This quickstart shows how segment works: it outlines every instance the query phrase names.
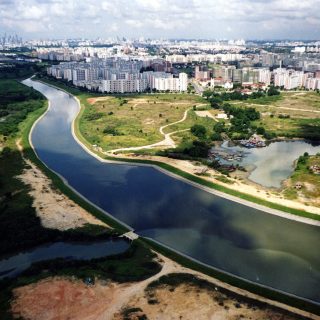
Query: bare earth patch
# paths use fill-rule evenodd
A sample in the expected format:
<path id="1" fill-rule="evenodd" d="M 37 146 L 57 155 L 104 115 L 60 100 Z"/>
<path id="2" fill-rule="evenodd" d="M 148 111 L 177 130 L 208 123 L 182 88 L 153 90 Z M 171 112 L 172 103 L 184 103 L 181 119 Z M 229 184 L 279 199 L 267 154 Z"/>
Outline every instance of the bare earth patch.
<path id="1" fill-rule="evenodd" d="M 12 311 L 15 316 L 33 320 L 66 319 L 81 319 L 92 320 L 96 319 L 113 303 L 118 291 L 117 287 L 113 284 L 103 285 L 100 283 L 95 284 L 92 288 L 79 281 L 73 281 L 69 279 L 59 278 L 48 278 L 37 283 L 19 288 L 14 291 L 14 296 L 17 298 L 12 305 Z"/>
<path id="2" fill-rule="evenodd" d="M 92 105 L 98 101 L 105 101 L 111 98 L 109 97 L 99 97 L 95 98 L 88 98 L 87 100 L 90 105 Z"/>
<path id="3" fill-rule="evenodd" d="M 206 117 L 214 119 L 216 121 L 217 121 L 216 119 L 210 111 L 206 110 L 207 111 L 195 111 L 196 115 L 200 117 Z"/>
<path id="4" fill-rule="evenodd" d="M 47 228 L 62 230 L 66 230 L 81 227 L 87 224 L 106 225 L 106 224 L 97 219 L 52 186 L 51 181 L 29 160 L 25 159 L 25 161 L 30 168 L 24 170 L 23 174 L 18 177 L 27 185 L 29 185 L 31 189 L 29 193 L 34 200 L 32 205 L 36 208 L 36 213 L 39 217 L 43 226 Z"/>
<path id="5" fill-rule="evenodd" d="M 146 294 L 145 288 L 152 282 L 164 275 L 175 273 L 189 273 L 216 285 L 245 296 L 267 302 L 277 306 L 284 306 L 279 303 L 268 300 L 229 285 L 181 266 L 162 256 L 158 255 L 163 262 L 163 268 L 159 273 L 146 280 L 139 282 L 119 284 L 110 281 L 96 280 L 94 285 L 88 286 L 80 280 L 58 277 L 44 279 L 36 283 L 14 289 L 13 294 L 14 299 L 11 304 L 11 310 L 16 318 L 21 317 L 32 320 L 62 320 L 66 319 L 83 320 L 118 320 L 123 319 L 124 311 L 133 308 L 140 308 L 141 312 L 130 315 L 130 319 L 138 319 L 137 315 L 145 314 L 149 320 L 156 319 L 215 319 L 250 319 L 254 320 L 265 319 L 293 320 L 298 318 L 285 316 L 282 311 L 275 311 L 270 308 L 260 308 L 256 306 L 254 300 L 250 305 L 244 304 L 239 305 L 235 298 L 215 291 L 189 284 L 181 284 L 174 288 L 163 285 L 151 291 L 152 298 L 156 303 L 150 304 L 150 291 Z M 317 318 L 305 312 L 286 306 L 287 310 L 300 313 L 313 319 Z"/>

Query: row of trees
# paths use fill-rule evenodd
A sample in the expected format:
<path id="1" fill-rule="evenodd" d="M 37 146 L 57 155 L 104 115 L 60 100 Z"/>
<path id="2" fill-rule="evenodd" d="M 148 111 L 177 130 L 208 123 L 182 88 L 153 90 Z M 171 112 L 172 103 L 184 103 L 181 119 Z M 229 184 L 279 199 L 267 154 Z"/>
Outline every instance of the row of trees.
<path id="1" fill-rule="evenodd" d="M 209 90 L 204 91 L 203 93 L 203 97 L 210 101 L 210 102 L 213 107 L 217 104 L 220 104 L 225 101 L 229 101 L 236 100 L 243 101 L 249 99 L 257 99 L 269 96 L 275 96 L 280 95 L 280 91 L 275 87 L 274 86 L 270 86 L 267 90 L 259 90 L 249 95 L 238 90 L 235 90 L 231 92 L 222 92 L 220 93 Z"/>

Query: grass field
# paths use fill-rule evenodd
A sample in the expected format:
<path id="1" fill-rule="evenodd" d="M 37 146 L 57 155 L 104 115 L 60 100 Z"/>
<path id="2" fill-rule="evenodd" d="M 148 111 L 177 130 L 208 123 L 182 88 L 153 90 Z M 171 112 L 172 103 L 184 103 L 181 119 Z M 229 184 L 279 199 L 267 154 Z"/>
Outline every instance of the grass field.
<path id="1" fill-rule="evenodd" d="M 292 137 L 316 139 L 320 139 L 320 95 L 315 92 L 282 92 L 280 96 L 266 97 L 258 99 L 250 99 L 246 101 L 234 102 L 232 103 L 239 106 L 250 107 L 255 107 L 262 115 L 261 119 L 254 123 L 258 126 L 263 126 L 268 131 L 276 133 L 277 136 L 284 137 Z"/>
<path id="2" fill-rule="evenodd" d="M 160 127 L 177 121 L 183 118 L 185 111 L 196 105 L 203 103 L 202 99 L 196 96 L 184 94 L 155 94 L 153 95 L 123 96 L 116 97 L 112 96 L 93 98 L 88 98 L 85 102 L 82 96 L 81 101 L 85 107 L 84 112 L 79 124 L 82 135 L 92 144 L 96 144 L 100 146 L 105 150 L 110 150 L 120 148 L 142 146 L 152 144 L 160 141 L 164 138 L 159 131 Z M 165 133 L 183 129 L 190 128 L 195 119 L 194 112 L 190 111 L 188 119 L 179 126 L 171 126 L 165 129 Z"/>

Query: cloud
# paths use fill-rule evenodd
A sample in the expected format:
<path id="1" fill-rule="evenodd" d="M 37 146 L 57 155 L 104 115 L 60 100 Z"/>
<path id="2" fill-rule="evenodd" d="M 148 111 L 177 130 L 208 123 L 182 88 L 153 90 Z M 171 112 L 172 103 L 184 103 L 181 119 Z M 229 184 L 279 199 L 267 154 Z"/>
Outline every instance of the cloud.
<path id="1" fill-rule="evenodd" d="M 219 38 L 228 37 L 261 38 L 312 37 L 316 34 L 320 35 L 320 0 L 272 0 L 268 1 L 260 0 L 152 0 L 104 0 L 100 2 L 95 0 L 0 0 L 0 30 L 22 34 L 27 37 L 63 37 L 82 36 L 93 37 L 99 36 L 106 37 L 120 35 L 132 37 L 146 36 L 151 37 Z"/>

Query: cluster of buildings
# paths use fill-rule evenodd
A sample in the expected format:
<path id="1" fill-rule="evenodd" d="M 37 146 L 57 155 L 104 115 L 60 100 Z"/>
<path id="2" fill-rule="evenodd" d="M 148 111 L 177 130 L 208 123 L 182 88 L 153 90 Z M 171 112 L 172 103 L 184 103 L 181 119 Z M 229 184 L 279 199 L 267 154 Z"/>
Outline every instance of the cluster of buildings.
<path id="1" fill-rule="evenodd" d="M 171 63 L 184 63 L 186 64 L 196 62 L 206 62 L 217 63 L 242 60 L 244 57 L 242 54 L 230 52 L 230 53 L 205 54 L 186 54 L 188 55 L 177 54 L 167 55 L 165 60 Z"/>
<path id="2" fill-rule="evenodd" d="M 238 68 L 233 65 L 225 65 L 227 66 L 219 65 L 215 66 L 209 69 L 207 67 L 195 66 L 195 79 L 204 85 L 213 88 L 216 86 L 221 86 L 227 89 L 233 88 L 233 84 L 240 84 L 245 87 L 254 85 L 267 86 L 271 84 L 275 86 L 284 88 L 286 90 L 290 90 L 303 87 L 309 90 L 316 90 L 320 89 L 320 64 L 307 65 L 307 70 L 313 69 L 310 71 L 305 71 L 301 70 L 299 71 L 291 68 L 277 68 L 271 71 L 270 68 L 258 68 L 250 67 Z"/>
<path id="3" fill-rule="evenodd" d="M 187 91 L 187 76 L 179 71 L 184 71 L 194 78 L 204 87 L 209 87 L 221 86 L 227 89 L 232 89 L 235 85 L 263 87 L 272 84 L 289 90 L 301 87 L 312 90 L 317 90 L 320 86 L 320 41 L 259 41 L 195 39 L 191 40 L 181 39 L 147 39 L 143 38 L 131 39 L 116 36 L 108 39 L 94 39 L 28 40 L 24 41 L 16 35 L 10 36 L 5 35 L 0 38 L 0 47 L 5 51 L 17 47 L 23 48 L 23 54 L 12 58 L 16 60 L 30 58 L 46 61 L 59 61 L 59 65 L 48 68 L 48 74 L 60 79 L 71 81 L 77 86 L 85 87 L 89 89 L 107 92 L 140 92 L 148 90 L 173 91 Z"/>
<path id="4" fill-rule="evenodd" d="M 233 86 L 233 84 L 240 84 L 243 86 L 247 86 L 260 83 L 266 86 L 270 85 L 272 76 L 272 72 L 267 68 L 251 68 L 253 67 L 238 68 L 235 66 L 221 65 L 217 65 L 209 69 L 205 67 L 197 66 L 195 68 L 195 79 L 202 83 L 206 83 L 210 82 L 211 88 L 213 88 L 216 86 L 222 86 L 230 90 Z"/>
<path id="5" fill-rule="evenodd" d="M 273 71 L 274 77 L 274 86 L 282 87 L 286 90 L 290 90 L 303 87 L 309 90 L 320 90 L 320 65 L 319 67 L 319 71 L 314 72 L 310 72 L 298 71 L 291 69 L 278 68 Z"/>
<path id="6" fill-rule="evenodd" d="M 75 86 L 84 87 L 90 90 L 109 93 L 119 93 L 142 92 L 149 90 L 163 91 L 182 92 L 187 91 L 188 81 L 188 76 L 184 73 L 180 73 L 176 78 L 170 71 L 172 67 L 166 61 L 157 59 L 153 60 L 135 60 L 114 57 L 110 58 L 102 59 L 97 58 L 86 62 L 65 62 L 47 68 L 47 74 L 56 78 L 71 81 Z"/>

